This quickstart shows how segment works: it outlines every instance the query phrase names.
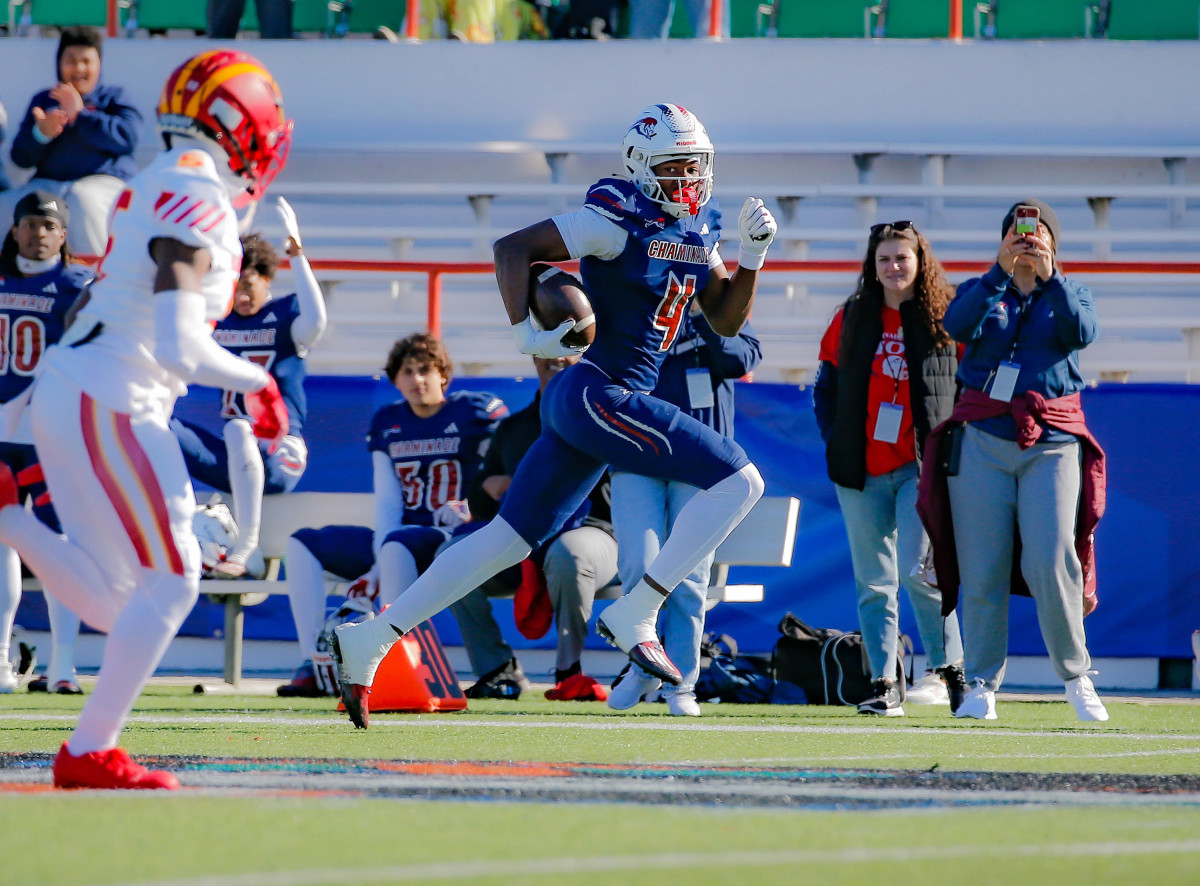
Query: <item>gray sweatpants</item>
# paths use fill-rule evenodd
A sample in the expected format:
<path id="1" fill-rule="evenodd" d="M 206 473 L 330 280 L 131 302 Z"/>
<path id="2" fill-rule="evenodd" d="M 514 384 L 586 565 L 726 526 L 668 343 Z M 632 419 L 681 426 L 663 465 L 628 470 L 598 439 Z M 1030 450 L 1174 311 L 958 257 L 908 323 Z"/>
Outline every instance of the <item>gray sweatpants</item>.
<path id="1" fill-rule="evenodd" d="M 597 527 L 582 526 L 559 535 L 547 550 L 543 568 L 551 601 L 555 614 L 557 644 L 556 669 L 566 670 L 580 661 L 596 592 L 618 581 L 616 543 L 611 534 Z M 512 596 L 517 587 L 503 583 L 503 572 L 449 606 L 457 621 L 472 668 L 479 677 L 501 666 L 515 655 L 512 648 L 504 639 L 492 612 L 490 596 Z M 439 549 L 439 555 L 460 538 L 456 536 Z"/>
<path id="2" fill-rule="evenodd" d="M 960 577 L 965 670 L 968 683 L 979 679 L 994 692 L 1002 683 L 1007 660 L 1010 581 L 1015 532 L 1019 530 L 1022 547 L 1021 572 L 1035 600 L 1041 633 L 1058 676 L 1066 682 L 1087 672 L 1091 666 L 1083 624 L 1083 571 L 1073 544 L 1081 485 L 1081 448 L 1079 443 L 1037 444 L 1024 451 L 1016 444 L 966 425 L 958 475 L 948 478 Z"/>

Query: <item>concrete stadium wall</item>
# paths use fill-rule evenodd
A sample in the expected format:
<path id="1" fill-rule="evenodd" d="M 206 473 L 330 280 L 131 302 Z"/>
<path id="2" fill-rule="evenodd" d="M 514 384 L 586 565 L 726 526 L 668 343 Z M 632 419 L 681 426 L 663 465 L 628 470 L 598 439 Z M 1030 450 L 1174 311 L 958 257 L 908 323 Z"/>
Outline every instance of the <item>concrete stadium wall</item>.
<path id="1" fill-rule="evenodd" d="M 476 46 L 445 42 L 406 47 L 378 41 L 307 41 L 286 42 L 238 41 L 237 47 L 258 55 L 278 77 L 296 127 L 297 150 L 344 141 L 360 144 L 495 139 L 564 139 L 601 142 L 619 139 L 625 124 L 643 105 L 668 99 L 691 107 L 706 123 L 715 141 L 841 142 L 867 140 L 1159 146 L 1200 144 L 1200 42 L 1133 43 L 1100 41 L 947 43 L 942 41 L 744 40 L 721 44 L 690 41 L 597 43 L 582 41 Z M 166 74 L 189 54 L 216 44 L 198 39 L 109 40 L 104 54 L 105 80 L 127 86 L 147 117 L 146 145 L 152 144 L 154 106 Z M 14 128 L 33 92 L 52 83 L 55 39 L 0 39 L 0 96 Z"/>

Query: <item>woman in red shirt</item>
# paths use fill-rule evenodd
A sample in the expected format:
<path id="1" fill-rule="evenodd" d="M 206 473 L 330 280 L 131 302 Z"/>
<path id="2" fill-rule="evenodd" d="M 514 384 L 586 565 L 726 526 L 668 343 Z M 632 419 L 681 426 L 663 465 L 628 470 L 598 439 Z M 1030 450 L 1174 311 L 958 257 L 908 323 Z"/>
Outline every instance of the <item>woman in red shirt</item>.
<path id="1" fill-rule="evenodd" d="M 961 663 L 963 653 L 957 617 L 941 617 L 941 593 L 913 573 L 929 546 L 915 509 L 921 448 L 930 429 L 949 416 L 954 404 L 958 350 L 940 323 L 953 291 L 927 241 L 908 220 L 873 226 L 856 291 L 836 313 L 821 342 L 820 369 L 814 391 L 814 408 L 826 449 L 828 473 L 834 482 L 847 531 L 858 595 L 858 616 L 873 680 L 873 696 L 859 704 L 859 713 L 903 716 L 904 680 L 897 680 L 898 594 L 901 583 L 908 591 L 929 668 L 909 693 L 911 703 L 957 704 L 965 688 Z"/>

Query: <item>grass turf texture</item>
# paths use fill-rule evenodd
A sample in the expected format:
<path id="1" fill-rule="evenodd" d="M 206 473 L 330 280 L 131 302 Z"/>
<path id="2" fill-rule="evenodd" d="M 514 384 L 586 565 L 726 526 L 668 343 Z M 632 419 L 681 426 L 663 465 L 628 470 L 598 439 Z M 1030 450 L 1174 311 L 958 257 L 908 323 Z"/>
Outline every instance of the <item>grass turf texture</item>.
<path id="1" fill-rule="evenodd" d="M 177 795 L 70 793 L 0 793 L 3 883 L 203 883 L 207 886 L 384 882 L 611 883 L 646 871 L 679 882 L 877 884 L 882 881 L 983 886 L 995 883 L 1194 884 L 1200 876 L 1200 808 L 1190 805 L 1074 806 L 883 809 L 863 812 L 565 803 L 402 801 L 342 796 L 265 796 L 241 789 L 208 789 Z M 1111 703 L 1108 724 L 1078 725 L 1066 703 L 1001 703 L 996 723 L 952 720 L 945 708 L 910 707 L 906 718 L 891 720 L 861 717 L 846 708 L 706 706 L 703 719 L 668 718 L 658 704 L 619 715 L 596 703 L 475 702 L 462 714 L 377 716 L 368 732 L 354 731 L 328 701 L 201 695 L 155 688 L 142 695 L 122 742 L 135 755 L 523 761 L 804 767 L 1094 773 L 1193 776 L 1200 772 L 1200 705 Z M 53 753 L 68 734 L 83 699 L 20 694 L 0 698 L 0 751 Z"/>

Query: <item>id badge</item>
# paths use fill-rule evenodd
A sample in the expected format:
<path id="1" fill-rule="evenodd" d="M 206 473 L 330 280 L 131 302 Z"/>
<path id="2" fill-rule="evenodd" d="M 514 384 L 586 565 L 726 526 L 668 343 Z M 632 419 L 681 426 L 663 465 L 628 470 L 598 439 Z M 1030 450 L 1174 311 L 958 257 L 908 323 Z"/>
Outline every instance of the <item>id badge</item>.
<path id="1" fill-rule="evenodd" d="M 898 442 L 904 410 L 903 406 L 896 404 L 882 403 L 878 414 L 873 436 L 876 441 L 894 444 Z"/>
<path id="2" fill-rule="evenodd" d="M 1008 402 L 1012 400 L 1019 375 L 1020 365 L 1006 361 L 999 364 L 994 377 L 989 396 L 993 399 Z"/>
<path id="3" fill-rule="evenodd" d="M 703 408 L 710 408 L 714 406 L 714 397 L 709 370 L 704 367 L 686 370 L 686 380 L 690 407 L 694 409 Z"/>

